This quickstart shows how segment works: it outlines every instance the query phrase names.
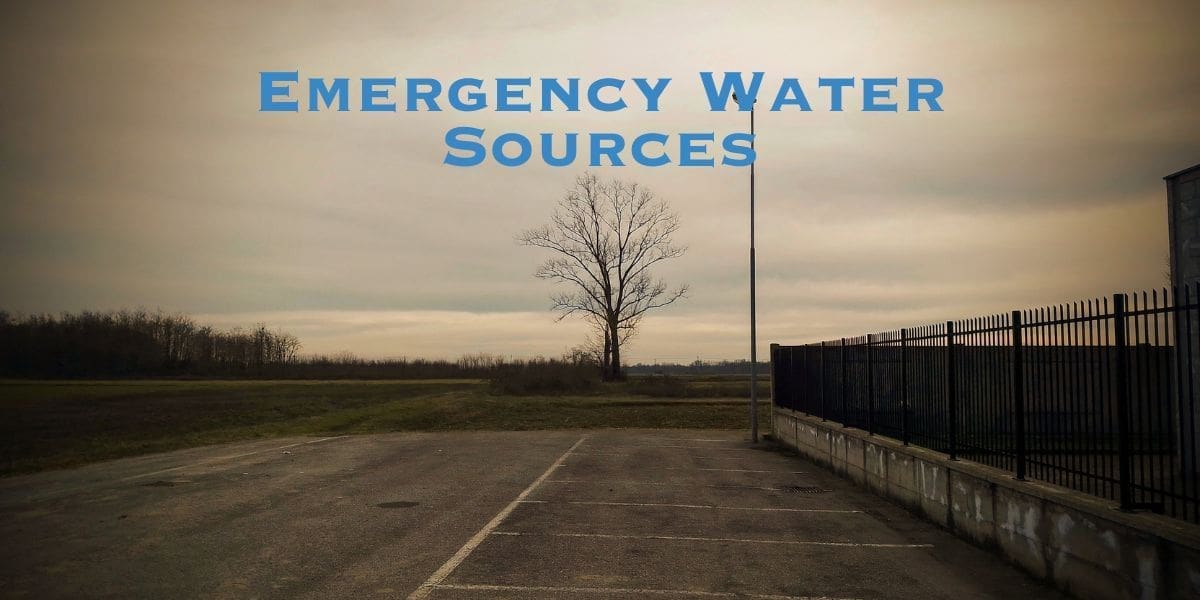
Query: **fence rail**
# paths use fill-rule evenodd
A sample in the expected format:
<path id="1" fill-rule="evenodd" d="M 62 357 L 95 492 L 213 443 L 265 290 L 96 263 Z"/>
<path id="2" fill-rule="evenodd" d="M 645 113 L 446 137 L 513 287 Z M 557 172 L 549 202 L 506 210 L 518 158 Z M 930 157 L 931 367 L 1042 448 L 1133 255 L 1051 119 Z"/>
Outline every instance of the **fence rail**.
<path id="1" fill-rule="evenodd" d="M 1011 471 L 1017 479 L 1037 479 L 1116 501 L 1124 510 L 1150 510 L 1200 524 L 1200 407 L 1196 401 L 1200 359 L 1200 288 L 1199 284 L 1171 290 L 1157 290 L 902 329 L 799 346 L 771 346 L 773 401 L 778 406 L 943 452 L 953 459 L 963 458 Z"/>

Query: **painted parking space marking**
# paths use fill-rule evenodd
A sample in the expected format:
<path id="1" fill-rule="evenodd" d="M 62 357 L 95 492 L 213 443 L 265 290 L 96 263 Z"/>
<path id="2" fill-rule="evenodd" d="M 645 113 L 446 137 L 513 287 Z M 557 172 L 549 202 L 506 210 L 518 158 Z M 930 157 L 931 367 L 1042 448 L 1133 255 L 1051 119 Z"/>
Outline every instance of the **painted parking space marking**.
<path id="1" fill-rule="evenodd" d="M 576 456 L 645 456 L 640 454 L 625 452 L 606 452 L 584 451 L 577 451 L 572 454 Z M 745 458 L 739 457 L 724 457 L 697 455 L 691 455 L 686 458 L 705 460 L 746 460 Z"/>
<path id="2" fill-rule="evenodd" d="M 675 445 L 624 445 L 622 446 L 607 446 L 607 448 L 620 450 L 636 448 L 659 449 L 683 449 L 725 452 L 762 452 L 754 449 L 735 447 L 724 447 L 726 448 L 707 446 Z"/>
<path id="3" fill-rule="evenodd" d="M 653 507 L 691 509 L 726 510 L 736 511 L 769 512 L 814 513 L 827 513 L 842 514 L 863 513 L 859 510 L 843 509 L 782 508 L 778 507 L 748 507 L 694 504 L 621 502 L 591 501 L 563 501 L 559 502 L 543 500 L 523 500 L 522 503 L 537 504 L 558 504 L 600 506 Z"/>
<path id="4" fill-rule="evenodd" d="M 772 470 L 750 469 L 718 468 L 688 467 L 666 467 L 650 466 L 648 467 L 641 467 L 642 469 L 655 470 L 695 471 L 710 472 L 726 472 L 749 473 L 780 474 L 808 474 L 804 471 Z M 575 464 L 569 462 L 565 464 Z"/>
<path id="5" fill-rule="evenodd" d="M 783 491 L 789 491 L 784 488 L 771 486 L 763 486 L 732 484 L 710 484 L 683 482 L 649 481 L 625 480 L 599 480 L 577 479 L 555 479 L 546 481 L 546 483 L 559 484 L 587 484 L 610 485 L 634 485 L 672 487 L 697 487 L 736 490 Z"/>
<path id="6" fill-rule="evenodd" d="M 677 442 L 702 442 L 706 443 L 725 442 L 732 442 L 736 440 L 708 438 L 649 438 L 654 441 Z"/>
<path id="7" fill-rule="evenodd" d="M 586 435 L 578 440 L 551 464 L 544 472 L 498 513 L 473 536 L 451 557 L 420 586 L 408 596 L 408 600 L 420 600 L 428 597 L 433 590 L 440 584 L 504 521 L 515 509 L 527 497 L 557 469 L 575 449 L 587 439 Z"/>
<path id="8" fill-rule="evenodd" d="M 490 536 L 497 537 L 659 541 L 663 542 L 756 544 L 790 547 L 833 547 L 875 549 L 910 549 L 933 548 L 932 544 L 867 543 L 861 542 L 782 539 L 758 539 L 737 537 L 567 532 L 503 531 L 499 528 L 519 504 L 641 508 L 668 510 L 734 511 L 767 513 L 862 514 L 861 510 L 841 509 L 775 507 L 752 507 L 705 504 L 639 502 L 614 502 L 587 500 L 544 500 L 527 498 L 537 489 L 545 489 L 548 484 L 580 484 L 707 488 L 733 490 L 755 490 L 773 492 L 790 491 L 785 487 L 720 483 L 714 484 L 685 481 L 622 480 L 550 478 L 574 456 L 625 457 L 646 458 L 656 448 L 680 449 L 722 452 L 723 456 L 690 455 L 686 458 L 697 460 L 751 460 L 750 456 L 730 456 L 729 452 L 747 450 L 742 448 L 719 448 L 688 445 L 628 445 L 615 447 L 585 446 L 585 435 L 555 461 L 546 471 L 473 537 L 423 584 L 409 596 L 409 600 L 425 599 L 439 590 L 479 593 L 482 597 L 504 593 L 535 593 L 645 597 L 711 598 L 747 598 L 769 600 L 794 600 L 832 598 L 825 596 L 795 596 L 763 593 L 654 588 L 641 588 L 517 585 L 494 583 L 457 583 L 448 581 L 451 574 Z M 754 473 L 784 475 L 805 475 L 804 471 L 743 468 L 723 468 L 719 466 L 647 467 L 653 471 L 736 473 Z M 676 458 L 681 453 L 669 453 Z"/>
<path id="9" fill-rule="evenodd" d="M 582 587 L 558 586 L 529 586 L 482 584 L 440 584 L 432 587 L 439 590 L 494 592 L 545 592 L 557 594 L 587 594 L 628 595 L 636 597 L 657 596 L 661 597 L 728 598 L 746 598 L 756 600 L 857 600 L 848 598 L 836 598 L 825 596 L 794 596 L 788 595 L 724 592 L 689 590 L 679 590 L 648 588 Z"/>
<path id="10" fill-rule="evenodd" d="M 652 535 L 585 533 L 558 532 L 550 533 L 494 531 L 490 535 L 521 537 L 554 537 L 577 538 L 614 539 L 649 540 L 732 543 L 808 546 L 864 548 L 897 549 L 913 549 L 932 548 L 933 544 L 903 544 L 848 542 L 792 540 L 776 540 L 741 538 L 729 538 L 690 536 Z"/>

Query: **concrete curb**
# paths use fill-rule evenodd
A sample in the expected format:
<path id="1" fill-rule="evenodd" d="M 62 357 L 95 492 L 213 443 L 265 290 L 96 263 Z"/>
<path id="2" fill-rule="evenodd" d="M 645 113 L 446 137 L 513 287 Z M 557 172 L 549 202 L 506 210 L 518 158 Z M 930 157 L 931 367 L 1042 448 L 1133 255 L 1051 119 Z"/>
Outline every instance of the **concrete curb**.
<path id="1" fill-rule="evenodd" d="M 1076 596 L 1091 599 L 1159 599 L 1200 597 L 1200 527 L 1155 514 L 1122 512 L 1103 499 L 1040 482 L 1015 480 L 1008 472 L 966 461 L 951 461 L 939 453 L 828 422 L 790 410 L 773 407 L 772 439 L 882 496 L 898 501 L 915 513 L 983 547 L 991 549 L 1031 573 Z"/>

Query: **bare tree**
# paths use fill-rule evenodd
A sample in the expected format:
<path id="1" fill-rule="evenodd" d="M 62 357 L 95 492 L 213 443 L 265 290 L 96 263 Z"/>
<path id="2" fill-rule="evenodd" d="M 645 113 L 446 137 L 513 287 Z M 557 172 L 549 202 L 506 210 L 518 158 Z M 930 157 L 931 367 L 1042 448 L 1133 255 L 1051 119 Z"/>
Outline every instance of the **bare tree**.
<path id="1" fill-rule="evenodd" d="M 595 312 L 585 312 L 586 317 L 593 330 L 588 334 L 582 347 L 595 357 L 595 361 L 600 367 L 602 373 L 607 374 L 611 373 L 613 347 L 611 334 L 606 319 L 596 315 L 603 314 L 603 309 Z M 619 346 L 624 347 L 635 336 L 637 329 L 637 320 L 620 325 Z"/>
<path id="2" fill-rule="evenodd" d="M 558 204 L 549 224 L 523 232 L 518 238 L 521 244 L 552 250 L 555 254 L 541 265 L 535 275 L 540 278 L 568 284 L 569 289 L 553 296 L 553 309 L 561 313 L 560 319 L 579 313 L 594 323 L 604 340 L 603 365 L 607 379 L 621 378 L 621 347 L 636 330 L 643 316 L 649 311 L 666 306 L 685 296 L 687 285 L 672 289 L 652 274 L 651 268 L 660 262 L 682 256 L 687 248 L 674 245 L 672 237 L 679 228 L 678 215 L 671 211 L 667 203 L 642 186 L 617 180 L 602 182 L 595 174 L 585 173 L 579 177 Z"/>
<path id="3" fill-rule="evenodd" d="M 606 374 L 610 373 L 612 346 L 607 324 L 605 320 L 591 313 L 587 313 L 586 318 L 591 328 L 580 345 L 573 347 L 571 351 L 571 356 L 583 355 L 587 357 L 589 362 L 593 363 L 599 367 L 601 373 Z"/>

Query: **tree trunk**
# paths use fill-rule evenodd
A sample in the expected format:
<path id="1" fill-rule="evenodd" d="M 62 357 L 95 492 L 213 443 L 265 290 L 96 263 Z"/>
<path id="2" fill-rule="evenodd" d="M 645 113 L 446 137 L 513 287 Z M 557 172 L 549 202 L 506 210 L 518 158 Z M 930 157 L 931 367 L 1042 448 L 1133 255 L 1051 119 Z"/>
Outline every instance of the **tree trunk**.
<path id="1" fill-rule="evenodd" d="M 611 339 L 611 353 L 610 362 L 611 360 L 609 379 L 614 380 L 620 380 L 622 377 L 620 357 L 620 339 L 617 325 L 614 322 L 609 324 L 609 336 Z"/>
<path id="2" fill-rule="evenodd" d="M 604 332 L 604 339 L 603 354 L 601 358 L 601 371 L 602 377 L 607 379 L 609 375 L 611 361 L 612 347 L 610 334 L 607 327 Z"/>

